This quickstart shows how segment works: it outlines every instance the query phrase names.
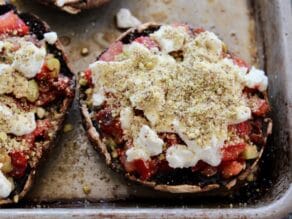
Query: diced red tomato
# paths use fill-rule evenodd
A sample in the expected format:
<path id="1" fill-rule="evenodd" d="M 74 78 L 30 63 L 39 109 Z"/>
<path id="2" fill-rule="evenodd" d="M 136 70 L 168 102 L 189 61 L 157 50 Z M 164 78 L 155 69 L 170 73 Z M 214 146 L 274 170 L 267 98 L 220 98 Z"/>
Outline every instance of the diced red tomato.
<path id="1" fill-rule="evenodd" d="M 200 27 L 200 28 L 193 29 L 193 33 L 195 34 L 199 34 L 206 31 L 204 28 Z"/>
<path id="2" fill-rule="evenodd" d="M 117 55 L 123 52 L 123 46 L 122 42 L 118 41 L 110 45 L 108 49 L 100 56 L 99 60 L 104 61 L 114 61 L 116 55 Z"/>
<path id="3" fill-rule="evenodd" d="M 138 160 L 133 161 L 134 167 L 135 165 L 135 170 L 137 171 L 140 176 L 141 181 L 142 180 L 146 180 L 150 178 L 153 172 L 152 173 L 152 168 L 150 164 L 151 163 L 140 159 Z"/>
<path id="4" fill-rule="evenodd" d="M 31 133 L 23 137 L 27 143 L 28 142 L 31 146 L 33 146 L 37 137 L 47 137 L 48 131 L 48 130 L 51 126 L 51 124 L 49 120 L 47 119 L 43 120 L 37 120 L 37 126 L 35 130 Z"/>
<path id="5" fill-rule="evenodd" d="M 23 152 L 16 151 L 9 154 L 10 155 L 13 168 L 12 172 L 9 174 L 13 177 L 19 178 L 23 176 L 24 176 L 26 168 L 27 168 L 28 163 L 26 158 Z"/>
<path id="6" fill-rule="evenodd" d="M 44 64 L 42 67 L 40 72 L 36 75 L 36 79 L 39 80 L 47 80 L 51 78 L 50 69 L 49 71 L 48 67 Z"/>
<path id="7" fill-rule="evenodd" d="M 235 64 L 239 66 L 240 67 L 244 67 L 249 68 L 250 67 L 245 61 L 240 58 L 235 56 L 236 55 L 232 55 L 232 59 L 234 63 Z"/>
<path id="8" fill-rule="evenodd" d="M 269 110 L 269 106 L 266 100 L 258 98 L 256 103 L 254 105 L 251 110 L 252 110 L 252 113 L 257 116 L 264 116 Z"/>
<path id="9" fill-rule="evenodd" d="M 90 69 L 88 69 L 84 72 L 84 76 L 86 80 L 88 83 L 88 85 L 92 85 L 92 73 Z"/>
<path id="10" fill-rule="evenodd" d="M 246 144 L 244 143 L 237 143 L 239 144 L 229 145 L 225 145 L 221 150 L 223 155 L 222 160 L 223 161 L 230 161 L 237 160 L 240 154 L 245 150 Z"/>
<path id="11" fill-rule="evenodd" d="M 141 159 L 140 159 L 129 162 L 128 163 L 128 171 L 131 170 L 133 170 L 129 172 L 134 172 L 138 174 L 141 180 L 148 180 L 155 172 L 156 167 L 155 166 L 153 162 L 149 161 L 145 161 Z M 129 167 L 130 165 L 130 169 Z"/>
<path id="12" fill-rule="evenodd" d="M 141 159 L 139 159 L 129 162 L 126 159 L 126 155 L 124 150 L 122 150 L 118 149 L 117 152 L 121 163 L 124 167 L 125 171 L 129 173 L 134 173 L 138 174 L 141 180 L 146 180 L 153 176 L 158 169 L 158 161 L 154 159 L 145 161 Z M 166 171 L 166 169 L 161 169 L 161 171 Z"/>
<path id="13" fill-rule="evenodd" d="M 7 34 L 16 32 L 17 35 L 24 35 L 28 33 L 29 32 L 29 28 L 24 22 L 24 21 L 19 18 L 13 11 L 10 11 L 0 16 L 0 34 L 7 33 Z"/>
<path id="14" fill-rule="evenodd" d="M 230 177 L 238 175 L 242 170 L 244 166 L 244 164 L 240 162 L 236 161 L 224 161 L 226 162 L 222 162 L 220 166 L 222 176 L 225 178 L 230 178 Z"/>
<path id="15" fill-rule="evenodd" d="M 112 117 L 111 109 L 107 108 L 106 109 L 100 110 L 96 115 L 96 119 L 102 131 L 103 132 L 115 138 L 116 141 L 119 142 L 122 140 L 123 132 L 120 121 L 117 119 Z"/>
<path id="16" fill-rule="evenodd" d="M 61 75 L 60 74 L 57 78 L 53 78 L 50 71 L 44 63 L 41 70 L 36 76 L 37 82 L 38 80 L 40 94 L 38 100 L 36 101 L 36 105 L 41 106 L 42 106 L 46 105 L 50 103 L 60 96 L 64 95 L 68 97 L 74 95 L 71 89 L 70 88 L 70 81 L 68 77 Z"/>
<path id="17" fill-rule="evenodd" d="M 265 139 L 263 135 L 261 134 L 254 134 L 254 133 L 250 135 L 250 140 L 257 145 L 264 145 L 265 143 Z"/>
<path id="18" fill-rule="evenodd" d="M 137 38 L 133 41 L 135 42 L 139 42 L 138 43 L 142 44 L 149 49 L 153 48 L 158 47 L 158 44 L 149 37 L 142 36 Z"/>
<path id="19" fill-rule="evenodd" d="M 242 136 L 247 136 L 251 133 L 251 129 L 252 129 L 251 125 L 249 121 L 247 121 L 234 125 L 236 129 L 236 132 L 239 136 L 244 137 Z"/>

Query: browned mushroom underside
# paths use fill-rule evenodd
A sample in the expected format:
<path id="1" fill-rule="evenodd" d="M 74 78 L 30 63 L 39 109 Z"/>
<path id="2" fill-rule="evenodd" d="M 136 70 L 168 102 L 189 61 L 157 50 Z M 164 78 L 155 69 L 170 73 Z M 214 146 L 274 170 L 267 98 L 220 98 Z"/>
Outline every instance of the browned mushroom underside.
<path id="1" fill-rule="evenodd" d="M 130 173 L 126 173 L 125 177 L 132 181 L 137 182 L 146 186 L 154 188 L 156 190 L 168 192 L 173 193 L 199 193 L 214 190 L 226 192 L 235 186 L 242 184 L 249 174 L 253 173 L 257 168 L 258 163 L 262 155 L 264 150 L 264 146 L 259 149 L 260 150 L 258 158 L 254 160 L 252 164 L 243 171 L 236 177 L 227 181 L 223 184 L 215 183 L 207 183 L 202 186 L 198 184 L 186 184 L 170 185 L 158 183 L 154 181 L 143 181 L 139 179 Z M 82 100 L 83 96 L 80 92 L 80 105 L 81 111 L 83 118 L 83 123 L 89 138 L 96 150 L 98 150 L 105 159 L 107 165 L 113 169 L 119 172 L 118 167 L 114 163 L 110 153 L 105 145 L 101 139 L 100 135 L 97 130 L 94 126 L 89 114 L 87 106 Z M 159 28 L 160 25 L 153 23 L 145 23 L 136 28 L 130 29 L 121 35 L 117 40 L 124 42 L 131 42 L 138 35 L 142 33 L 147 33 L 156 29 Z M 272 133 L 272 120 L 269 118 L 265 118 L 263 126 L 263 134 L 265 143 L 266 145 L 267 137 Z M 264 93 L 265 99 L 268 101 L 266 92 Z"/>
<path id="2" fill-rule="evenodd" d="M 58 116 L 50 115 L 50 118 L 55 124 L 51 131 L 50 136 L 50 140 L 43 142 L 43 148 L 41 156 L 37 159 L 33 161 L 29 170 L 23 183 L 23 187 L 21 187 L 19 192 L 17 192 L 5 199 L 0 199 L 0 205 L 3 205 L 17 202 L 25 196 L 32 186 L 33 184 L 36 173 L 40 165 L 40 162 L 43 162 L 51 149 L 53 148 L 55 139 L 57 138 L 57 135 L 62 128 L 66 113 L 68 110 L 74 98 L 74 95 L 72 97 L 68 97 L 64 98 L 60 104 L 60 108 L 58 111 Z M 22 13 L 18 14 L 25 22 L 30 28 L 31 33 L 36 35 L 39 40 L 43 38 L 43 34 L 50 30 L 48 25 L 37 17 L 30 14 Z M 74 76 L 67 64 L 67 59 L 63 52 L 61 43 L 58 41 L 53 45 L 49 45 L 49 51 L 55 55 L 59 59 L 61 63 L 61 70 L 60 74 L 62 74 L 70 78 L 71 82 L 71 89 L 74 94 L 75 83 Z M 9 5 L 0 5 L 0 15 L 1 15 L 11 10 L 15 10 L 14 6 L 7 4 Z"/>
<path id="3" fill-rule="evenodd" d="M 110 0 L 67 0 L 63 1 L 65 2 L 63 6 L 61 7 L 57 6 L 55 2 L 57 1 L 55 0 L 37 0 L 41 3 L 47 5 L 53 6 L 58 8 L 71 14 L 76 14 L 82 11 L 83 10 L 92 8 L 97 7 L 109 1 Z"/>

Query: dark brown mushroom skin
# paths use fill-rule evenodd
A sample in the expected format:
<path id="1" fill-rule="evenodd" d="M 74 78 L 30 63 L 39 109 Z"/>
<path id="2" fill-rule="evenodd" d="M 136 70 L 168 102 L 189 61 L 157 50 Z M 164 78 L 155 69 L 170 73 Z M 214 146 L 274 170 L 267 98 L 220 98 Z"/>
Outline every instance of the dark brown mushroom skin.
<path id="1" fill-rule="evenodd" d="M 198 176 L 199 183 L 192 183 L 184 182 L 180 184 L 175 184 L 171 185 L 167 182 L 163 183 L 154 180 L 144 181 L 129 173 L 125 172 L 118 162 L 112 157 L 105 144 L 101 139 L 101 135 L 97 129 L 96 126 L 89 116 L 89 110 L 84 100 L 85 100 L 84 89 L 78 85 L 80 92 L 80 108 L 83 119 L 83 124 L 89 138 L 94 147 L 104 158 L 107 165 L 117 172 L 121 172 L 127 179 L 152 188 L 159 191 L 174 193 L 200 193 L 210 191 L 215 192 L 219 192 L 220 194 L 229 193 L 231 188 L 240 187 L 245 181 L 249 174 L 255 172 L 258 166 L 258 163 L 263 153 L 268 136 L 272 133 L 272 120 L 269 118 L 264 118 L 262 122 L 263 124 L 262 130 L 264 143 L 260 147 L 259 156 L 249 164 L 250 165 L 237 176 L 227 180 L 219 179 L 209 178 L 211 179 L 205 179 Z M 135 39 L 140 36 L 146 36 L 158 29 L 159 29 L 160 25 L 155 23 L 145 23 L 136 28 L 132 28 L 122 34 L 117 40 L 125 44 L 131 43 Z M 182 173 L 174 176 L 175 177 L 182 177 L 187 173 L 183 172 Z M 267 93 L 264 93 L 264 98 L 268 103 Z"/>
<path id="2" fill-rule="evenodd" d="M 43 148 L 42 153 L 40 158 L 34 160 L 29 166 L 26 171 L 25 176 L 19 179 L 16 183 L 16 187 L 9 197 L 5 199 L 0 199 L 0 206 L 18 202 L 20 200 L 25 196 L 33 185 L 34 180 L 37 172 L 41 163 L 42 163 L 46 160 L 50 150 L 55 146 L 55 141 L 59 133 L 62 128 L 66 114 L 73 101 L 75 92 L 75 77 L 67 63 L 67 59 L 63 51 L 62 45 L 58 39 L 54 45 L 47 44 L 47 48 L 49 52 L 53 54 L 59 60 L 61 64 L 61 69 L 60 74 L 61 74 L 69 78 L 70 82 L 69 88 L 73 95 L 68 96 L 62 100 L 59 104 L 58 109 L 60 116 L 52 119 L 55 123 L 54 127 L 51 134 L 50 141 L 44 142 L 42 148 Z M 30 29 L 30 34 L 34 35 L 38 40 L 42 40 L 44 37 L 44 33 L 51 31 L 48 25 L 37 17 L 31 14 L 25 13 L 18 13 L 15 7 L 9 3 L 5 5 L 0 5 L 0 16 L 10 11 L 14 11 L 26 24 Z"/>
<path id="3" fill-rule="evenodd" d="M 111 0 L 72 0 L 67 3 L 66 3 L 61 7 L 58 6 L 54 3 L 57 1 L 53 0 L 36 0 L 45 5 L 54 7 L 71 14 L 77 14 L 81 12 L 83 10 L 85 10 L 97 7 L 102 5 L 110 1 Z"/>

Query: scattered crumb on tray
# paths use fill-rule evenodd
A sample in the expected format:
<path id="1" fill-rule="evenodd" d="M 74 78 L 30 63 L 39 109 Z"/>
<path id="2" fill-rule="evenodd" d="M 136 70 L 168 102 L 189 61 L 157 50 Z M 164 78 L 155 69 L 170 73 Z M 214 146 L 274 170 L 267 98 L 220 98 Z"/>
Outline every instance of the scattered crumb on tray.
<path id="1" fill-rule="evenodd" d="M 81 52 L 80 52 L 82 56 L 87 56 L 89 53 L 89 49 L 85 47 L 84 46 L 81 50 Z"/>
<path id="2" fill-rule="evenodd" d="M 69 132 L 73 130 L 73 128 L 72 124 L 68 123 L 64 125 L 63 132 L 65 133 Z"/>
<path id="3" fill-rule="evenodd" d="M 84 194 L 88 195 L 89 193 L 90 195 L 91 189 L 88 185 L 84 185 L 83 188 L 83 190 Z"/>

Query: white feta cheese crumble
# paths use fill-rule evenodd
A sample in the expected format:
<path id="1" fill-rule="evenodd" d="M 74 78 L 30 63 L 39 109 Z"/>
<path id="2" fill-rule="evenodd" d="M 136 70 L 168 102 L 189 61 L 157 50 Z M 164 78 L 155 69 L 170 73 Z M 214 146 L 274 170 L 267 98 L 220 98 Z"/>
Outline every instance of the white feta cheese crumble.
<path id="1" fill-rule="evenodd" d="M 92 99 L 93 106 L 98 106 L 102 105 L 105 100 L 104 92 L 101 90 L 100 91 L 93 94 Z"/>
<path id="2" fill-rule="evenodd" d="M 260 91 L 262 92 L 266 90 L 268 85 L 268 80 L 267 76 L 266 76 L 264 71 L 261 70 L 254 67 L 252 67 L 249 72 L 245 77 L 245 82 L 247 87 L 252 88 L 256 88 Z"/>
<path id="3" fill-rule="evenodd" d="M 150 159 L 150 157 L 148 153 L 146 152 L 144 148 L 137 147 L 133 147 L 131 148 L 126 151 L 127 161 L 130 162 L 136 160 L 141 159 L 145 161 L 149 159 Z"/>
<path id="4" fill-rule="evenodd" d="M 117 20 L 117 26 L 120 28 L 128 28 L 135 27 L 141 24 L 141 21 L 139 20 L 134 16 L 132 14 L 130 10 L 125 8 L 121 8 L 118 12 L 116 16 Z"/>
<path id="5" fill-rule="evenodd" d="M 230 124 L 236 124 L 241 123 L 245 121 L 246 121 L 251 118 L 252 112 L 251 114 L 251 110 L 250 108 L 246 106 L 247 107 L 243 106 L 241 106 L 236 108 L 236 114 L 234 119 L 230 121 L 229 125 Z"/>
<path id="6" fill-rule="evenodd" d="M 55 44 L 58 38 L 57 33 L 55 32 L 49 32 L 44 34 L 44 38 L 48 43 L 52 45 Z"/>
<path id="7" fill-rule="evenodd" d="M 179 136 L 186 144 L 189 150 L 193 152 L 192 165 L 193 166 L 195 166 L 199 160 L 201 160 L 211 165 L 212 166 L 217 166 L 220 164 L 222 156 L 221 151 L 221 147 L 223 147 L 224 143 L 224 142 L 227 137 L 223 136 L 222 137 L 221 139 L 218 139 L 215 134 L 212 137 L 210 144 L 203 147 L 199 146 L 195 141 L 196 140 L 191 140 L 184 134 L 185 128 L 181 125 L 179 121 L 175 120 L 173 122 L 174 129 Z M 186 165 L 189 162 L 185 162 Z M 182 166 L 185 167 L 190 167 L 188 166 Z"/>
<path id="8" fill-rule="evenodd" d="M 46 51 L 45 48 L 39 48 L 35 46 L 32 42 L 24 41 L 23 41 L 19 50 L 17 50 L 14 56 L 14 60 L 11 66 L 20 72 L 27 78 L 31 78 L 35 77 L 37 73 L 41 70 L 46 55 Z"/>
<path id="9" fill-rule="evenodd" d="M 121 108 L 120 115 L 120 120 L 122 129 L 128 129 L 132 126 L 131 125 L 133 118 L 134 114 L 132 108 L 130 107 L 126 107 L 122 109 Z"/>
<path id="10" fill-rule="evenodd" d="M 0 198 L 5 198 L 9 196 L 12 191 L 13 187 L 12 183 L 6 178 L 2 172 L 1 170 L 0 172 Z"/>
<path id="11" fill-rule="evenodd" d="M 167 160 L 170 167 L 175 168 L 185 168 L 194 166 L 197 162 L 197 161 L 195 158 L 195 154 L 185 146 L 183 145 L 175 145 L 170 147 L 169 147 L 166 153 L 166 160 Z"/>
<path id="12" fill-rule="evenodd" d="M 152 130 L 149 126 L 145 125 L 144 124 L 140 130 L 138 137 L 135 139 L 134 144 L 137 147 L 142 147 L 146 149 L 150 156 L 160 155 L 158 154 L 162 153 L 162 147 L 164 143 L 162 139 L 159 138 L 156 132 Z"/>
<path id="13" fill-rule="evenodd" d="M 66 2 L 66 0 L 56 0 L 55 4 L 57 5 L 55 6 L 62 7 L 63 7 Z"/>

